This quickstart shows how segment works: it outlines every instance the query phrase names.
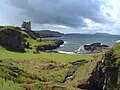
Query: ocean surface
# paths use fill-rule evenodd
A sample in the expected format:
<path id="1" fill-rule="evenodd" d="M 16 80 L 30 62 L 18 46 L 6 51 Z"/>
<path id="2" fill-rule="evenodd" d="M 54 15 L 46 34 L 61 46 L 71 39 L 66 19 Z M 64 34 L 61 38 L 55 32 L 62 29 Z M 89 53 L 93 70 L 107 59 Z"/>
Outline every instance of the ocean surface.
<path id="1" fill-rule="evenodd" d="M 58 50 L 62 52 L 62 51 L 65 52 L 73 52 L 77 50 L 82 46 L 86 44 L 96 43 L 100 43 L 108 45 L 111 47 L 114 45 L 115 45 L 116 42 L 120 40 L 120 35 L 94 35 L 80 34 L 67 34 L 69 35 L 65 35 L 61 37 L 51 38 L 46 38 L 49 39 L 60 39 L 64 40 L 64 44 L 60 46 L 61 47 L 56 50 Z"/>

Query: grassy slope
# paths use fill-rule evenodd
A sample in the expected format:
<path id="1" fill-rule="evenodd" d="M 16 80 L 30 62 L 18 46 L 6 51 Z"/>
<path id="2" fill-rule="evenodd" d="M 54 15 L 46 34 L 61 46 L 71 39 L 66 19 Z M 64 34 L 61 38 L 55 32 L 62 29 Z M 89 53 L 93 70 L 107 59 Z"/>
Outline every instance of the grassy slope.
<path id="1" fill-rule="evenodd" d="M 29 52 L 29 51 L 35 51 L 35 46 L 37 46 L 40 45 L 38 46 L 43 45 L 54 45 L 55 43 L 55 41 L 53 40 L 40 40 L 41 39 L 37 38 L 36 39 L 35 41 L 31 36 L 35 37 L 34 36 L 33 34 L 32 36 L 32 32 L 30 36 L 28 33 L 27 33 L 23 31 L 20 32 L 26 37 L 23 37 L 27 40 L 26 41 L 30 43 L 30 47 L 32 47 L 32 49 L 30 50 L 31 49 L 26 50 L 28 49 L 25 50 Z M 39 40 L 41 41 L 39 43 Z"/>
<path id="2" fill-rule="evenodd" d="M 39 75 L 46 80 L 49 80 L 47 81 L 51 84 L 48 84 L 49 87 L 56 86 L 62 87 L 61 86 L 67 87 L 67 89 L 71 88 L 75 89 L 76 88 L 78 84 L 85 82 L 88 78 L 91 72 L 95 66 L 97 62 L 98 61 L 101 59 L 97 60 L 94 60 L 95 57 L 91 55 L 92 56 L 80 55 L 72 55 L 66 54 L 50 53 L 45 53 L 43 52 L 39 54 L 34 54 L 31 52 L 23 53 L 19 53 L 7 51 L 3 48 L 1 46 L 0 55 L 0 60 L 4 60 L 6 59 L 10 61 L 11 63 L 14 59 L 16 63 L 15 64 L 13 63 L 15 66 L 20 68 L 32 74 Z M 64 80 L 66 75 L 68 72 L 68 71 L 73 69 L 73 66 L 68 62 L 73 62 L 78 60 L 82 60 L 80 59 L 85 59 L 89 62 L 85 64 L 80 66 L 78 69 L 74 79 L 73 80 L 69 80 L 68 82 L 64 84 L 62 83 L 58 83 L 60 80 L 60 82 Z M 64 68 L 59 67 L 58 71 L 57 71 L 53 69 L 49 70 L 50 69 L 46 70 L 39 70 L 35 68 L 32 67 L 35 67 L 41 64 L 41 62 L 42 64 L 44 60 L 46 62 L 43 64 L 48 64 L 49 66 L 48 62 L 53 61 L 60 63 L 60 62 L 62 63 L 63 62 L 67 64 L 68 65 Z M 40 81 L 35 84 L 39 87 L 41 87 L 41 86 L 39 86 Z M 25 63 L 22 64 L 21 64 L 17 62 L 22 62 L 22 61 Z M 42 87 L 47 85 L 43 85 L 45 84 L 45 81 L 42 86 Z M 99 54 L 98 56 L 95 56 L 101 58 Z M 35 88 L 34 86 L 36 85 L 32 84 L 34 88 Z M 30 62 L 26 63 L 24 62 L 26 62 L 28 61 Z M 46 65 L 45 67 L 47 67 Z M 70 72 L 72 72 L 71 70 Z M 37 60 L 39 61 L 36 61 Z"/>
<path id="3" fill-rule="evenodd" d="M 101 60 L 101 55 L 96 56 L 90 55 L 89 56 L 83 55 L 70 55 L 66 54 L 50 53 L 46 53 L 42 52 L 39 54 L 33 54 L 34 49 L 35 51 L 35 46 L 37 45 L 54 44 L 54 42 L 52 41 L 47 41 L 38 42 L 37 40 L 33 40 L 31 36 L 29 36 L 26 32 L 20 31 L 27 37 L 25 37 L 28 43 L 29 42 L 32 49 L 26 49 L 27 53 L 21 53 L 8 51 L 0 45 L 0 60 L 5 60 L 3 61 L 9 60 L 4 64 L 9 65 L 9 62 L 12 66 L 10 67 L 17 67 L 25 71 L 30 74 L 28 78 L 30 78 L 31 75 L 40 76 L 39 78 L 44 81 L 40 81 L 38 79 L 35 83 L 29 84 L 27 85 L 29 85 L 36 90 L 39 88 L 41 88 L 41 90 L 45 90 L 45 88 L 48 88 L 52 90 L 51 87 L 58 88 L 62 88 L 66 90 L 67 89 L 76 89 L 77 85 L 81 83 L 86 81 L 88 78 L 90 74 L 97 62 L 97 61 Z M 83 59 L 84 59 L 88 61 L 89 62 L 85 64 L 80 66 L 78 69 L 74 79 L 72 80 L 70 80 L 66 83 L 61 83 L 65 78 L 66 75 L 72 72 L 73 72 L 73 66 L 68 62 L 72 62 Z M 7 89 L 8 87 L 12 90 L 16 90 L 14 89 L 17 88 L 17 90 L 21 90 L 24 88 L 17 83 L 12 84 L 15 85 L 13 86 L 8 86 L 4 87 L 4 85 L 5 85 L 9 85 L 9 80 L 8 79 L 5 83 L 4 80 L 5 79 L 0 79 L 1 82 L 5 84 L 2 86 L 1 84 L 0 87 L 1 88 Z M 12 83 L 12 82 L 15 78 L 14 76 L 13 78 L 10 82 Z M 100 59 L 95 59 L 96 57 L 99 58 Z M 1 73 L 0 73 L 1 76 L 3 74 Z M 20 80 L 21 80 L 21 78 L 17 79 Z M 65 62 L 65 66 L 63 65 Z M 12 71 L 13 73 L 15 72 L 13 71 Z M 26 83 L 23 84 L 26 85 Z M 9 69 L 8 72 L 9 74 Z M 13 87 L 15 86 L 15 88 Z"/>
<path id="4" fill-rule="evenodd" d="M 6 59 L 21 60 L 28 60 L 39 59 L 43 58 L 44 59 L 56 61 L 63 62 L 72 62 L 77 60 L 84 59 L 89 60 L 93 58 L 91 56 L 81 55 L 74 55 L 64 54 L 52 53 L 48 53 L 42 52 L 39 54 L 33 54 L 32 52 L 22 53 L 13 52 L 7 51 L 3 48 L 1 46 L 0 53 L 0 59 L 2 60 Z"/>
<path id="5" fill-rule="evenodd" d="M 76 72 L 75 78 L 66 83 L 69 87 L 70 86 L 77 87 L 78 85 L 86 82 L 90 76 L 92 72 L 92 71 L 96 65 L 98 61 L 101 61 L 102 59 L 102 54 L 100 55 L 94 55 L 92 59 L 87 61 L 89 62 L 85 64 L 80 66 L 79 68 L 78 66 L 77 74 Z"/>
<path id="6" fill-rule="evenodd" d="M 16 64 L 12 63 L 13 64 L 17 67 L 18 67 L 30 73 L 34 74 L 39 75 L 46 80 L 51 81 L 50 87 L 54 85 L 54 83 L 56 83 L 55 86 L 57 85 L 61 85 L 58 87 L 64 86 L 68 88 L 68 86 L 71 88 L 76 87 L 80 82 L 87 80 L 87 79 L 97 61 L 95 61 L 91 62 L 91 59 L 92 61 L 94 57 L 92 55 L 88 56 L 84 55 L 72 55 L 66 54 L 50 53 L 46 53 L 42 52 L 39 54 L 34 54 L 31 52 L 24 53 L 20 53 L 8 51 L 5 48 L 1 47 L 0 48 L 0 60 L 6 60 L 6 59 L 10 61 L 11 63 L 14 60 L 15 60 Z M 78 60 L 82 60 L 80 59 L 85 59 L 89 62 L 84 65 L 85 66 L 80 66 L 78 69 L 77 73 L 74 79 L 72 80 L 71 80 L 65 84 L 61 84 L 59 83 L 57 84 L 58 81 L 60 81 L 60 82 L 64 80 L 66 75 L 69 72 L 67 71 L 73 72 L 69 70 L 73 70 L 73 66 L 70 64 L 69 63 L 69 62 L 73 62 Z M 48 64 L 48 62 L 53 61 L 60 63 L 60 62 L 62 63 L 63 62 L 67 64 L 67 67 L 63 68 L 59 67 L 59 70 L 57 71 L 53 69 L 49 70 L 39 70 L 34 68 L 32 68 L 37 66 L 41 63 L 43 63 L 42 59 L 43 60 L 45 61 L 45 64 Z M 28 61 L 32 61 L 32 63 L 28 62 L 30 63 L 21 64 L 17 63 L 18 62 L 16 61 L 21 62 L 25 60 L 26 62 Z M 34 60 L 38 60 L 37 62 Z M 37 85 L 39 85 L 38 82 Z M 41 87 L 40 85 L 39 87 Z"/>
<path id="7" fill-rule="evenodd" d="M 29 43 L 30 47 L 31 48 L 33 49 L 24 49 L 28 52 L 31 52 L 36 51 L 36 46 L 40 46 L 49 45 L 54 47 L 56 45 L 57 41 L 55 40 L 41 40 L 40 38 L 36 38 L 38 37 L 34 35 L 36 35 L 35 32 L 30 31 L 32 32 L 26 32 L 22 30 L 20 29 L 22 28 L 11 26 L 0 26 L 0 28 L 1 34 L 4 30 L 4 34 L 0 37 L 3 39 L 6 37 L 10 36 L 11 37 L 12 37 L 12 33 L 15 33 L 16 34 L 17 33 L 19 32 L 22 33 L 22 37 L 20 38 L 24 38 L 22 42 L 23 46 L 24 45 Z M 6 34 L 9 32 L 8 31 L 10 31 L 9 34 L 10 35 Z M 16 33 L 15 32 L 13 31 L 16 31 Z"/>
<path id="8" fill-rule="evenodd" d="M 117 82 L 118 87 L 120 84 L 120 71 L 119 73 L 120 69 L 120 44 L 116 44 L 113 48 L 114 52 L 114 55 L 115 53 L 117 57 L 118 57 L 116 61 L 113 66 L 115 65 L 118 66 L 118 69 Z"/>
<path id="9" fill-rule="evenodd" d="M 25 89 L 21 87 L 20 84 L 16 83 L 14 83 L 14 82 L 9 80 L 5 81 L 5 80 L 6 79 L 0 78 L 0 90 L 23 90 Z"/>

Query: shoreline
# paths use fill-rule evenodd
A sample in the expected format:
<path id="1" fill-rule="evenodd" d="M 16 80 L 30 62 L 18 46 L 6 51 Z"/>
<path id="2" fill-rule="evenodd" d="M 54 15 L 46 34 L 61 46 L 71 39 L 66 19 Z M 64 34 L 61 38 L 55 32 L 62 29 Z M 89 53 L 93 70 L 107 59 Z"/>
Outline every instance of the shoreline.
<path id="1" fill-rule="evenodd" d="M 70 52 L 62 51 L 58 51 L 58 53 L 63 54 L 67 54 L 80 55 L 92 55 L 97 54 L 101 54 L 103 52 L 95 53 L 80 53 Z"/>
<path id="2" fill-rule="evenodd" d="M 95 53 L 79 53 L 73 52 L 61 51 L 57 50 L 59 51 L 53 50 L 49 51 L 45 51 L 45 52 L 50 53 L 54 52 L 53 53 L 63 54 L 67 54 L 71 55 L 69 54 L 74 55 L 92 55 L 97 54 L 101 54 L 103 52 Z"/>

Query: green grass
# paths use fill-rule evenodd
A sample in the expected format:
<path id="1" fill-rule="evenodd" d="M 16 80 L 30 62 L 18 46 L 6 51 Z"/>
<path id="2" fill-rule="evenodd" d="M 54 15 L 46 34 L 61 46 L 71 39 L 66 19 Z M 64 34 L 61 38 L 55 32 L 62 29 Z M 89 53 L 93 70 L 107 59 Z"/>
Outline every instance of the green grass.
<path id="1" fill-rule="evenodd" d="M 113 48 L 115 54 L 120 55 L 120 43 L 116 44 Z"/>
<path id="2" fill-rule="evenodd" d="M 91 55 L 88 56 L 84 55 L 76 55 L 66 54 L 52 53 L 48 53 L 42 52 L 39 54 L 33 54 L 32 52 L 22 53 L 13 52 L 4 50 L 4 49 L 3 47 L 0 51 L 0 59 L 2 60 L 6 59 L 21 60 L 26 60 L 41 59 L 46 59 L 51 61 L 52 59 L 52 61 L 65 62 L 73 62 L 77 60 L 84 59 L 89 60 L 93 59 L 93 56 Z"/>
<path id="3" fill-rule="evenodd" d="M 95 67 L 97 63 L 97 62 L 102 60 L 101 57 L 102 59 L 102 55 L 96 55 L 95 54 L 94 59 L 87 61 L 89 62 L 82 65 L 80 67 L 79 66 L 75 75 L 75 78 L 66 83 L 69 87 L 69 84 L 71 86 L 76 87 L 81 84 L 86 82 L 90 76 L 92 72 L 92 71 Z"/>
<path id="4" fill-rule="evenodd" d="M 38 81 L 35 83 L 29 84 L 27 85 L 36 90 L 38 90 L 38 88 L 41 88 L 41 89 L 42 90 L 42 88 L 47 88 L 57 87 L 57 86 L 61 88 L 64 87 L 65 89 L 66 90 L 71 90 L 72 87 L 72 90 L 77 90 L 77 85 L 86 81 L 90 75 L 90 74 L 98 61 L 101 60 L 102 55 L 95 55 L 97 56 L 91 55 L 80 55 L 66 54 L 52 53 L 48 53 L 42 52 L 39 54 L 34 54 L 31 52 L 24 53 L 20 53 L 8 51 L 5 48 L 1 47 L 0 48 L 0 60 L 6 61 L 6 65 L 10 63 L 11 64 L 15 67 L 17 67 L 23 70 L 29 74 L 33 76 L 35 75 L 39 76 L 39 78 L 45 82 Z M 86 64 L 80 66 L 77 71 L 75 76 L 76 77 L 72 79 L 74 80 L 70 80 L 66 83 L 60 83 L 65 80 L 65 76 L 72 72 L 73 72 L 73 67 L 71 63 L 68 62 L 72 62 L 83 59 L 84 59 L 88 61 L 88 63 L 84 63 Z M 53 67 L 55 66 L 55 69 L 49 69 L 49 67 L 52 63 Z M 62 63 L 63 65 L 65 62 L 66 66 L 65 67 L 61 67 Z M 17 88 L 20 88 L 16 86 L 14 86 Z M 45 84 L 48 83 L 47 85 Z M 24 83 L 23 85 L 25 85 Z M 14 88 L 13 90 L 15 90 Z M 56 67 L 57 66 L 59 67 Z M 43 68 L 45 69 L 42 69 Z"/>
<path id="5" fill-rule="evenodd" d="M 4 84 L 0 87 L 3 88 L 5 88 L 3 87 L 7 85 L 6 84 L 11 88 L 8 81 L 11 80 L 11 84 L 12 84 L 13 80 L 16 85 L 15 85 L 13 84 L 15 88 L 12 90 L 17 90 L 18 87 L 18 90 L 19 90 L 19 88 L 17 85 L 23 85 L 19 87 L 23 87 L 24 89 L 24 87 L 29 86 L 33 88 L 33 87 L 35 88 L 34 85 L 34 84 L 38 84 L 39 86 L 39 83 L 45 84 L 46 83 L 50 83 L 47 85 L 52 85 L 50 86 L 51 88 L 53 84 L 55 84 L 59 85 L 59 83 L 63 81 L 65 78 L 65 77 L 67 74 L 73 72 L 68 70 L 73 66 L 69 64 L 65 64 L 61 62 L 57 62 L 45 60 L 41 59 L 43 60 L 15 60 L 17 61 L 13 60 L 3 60 L 3 62 L 0 62 L 0 77 L 5 78 L 4 82 L 2 79 L 1 83 Z M 40 86 L 37 88 L 41 88 L 46 86 Z M 51 68 L 48 66 L 53 65 L 53 68 Z M 34 90 L 38 90 L 38 89 L 32 89 Z M 17 78 L 16 76 L 17 74 Z M 20 90 L 22 90 L 21 88 Z"/>
<path id="6" fill-rule="evenodd" d="M 21 69 L 25 71 L 31 75 L 33 74 L 34 75 L 41 76 L 39 77 L 47 82 L 49 82 L 48 87 L 50 84 L 50 88 L 54 86 L 53 84 L 59 85 L 61 86 L 59 87 L 62 87 L 64 85 L 65 87 L 69 87 L 74 89 L 76 89 L 72 87 L 75 85 L 74 82 L 76 83 L 77 81 L 76 82 L 77 78 L 80 82 L 82 80 L 79 76 L 81 72 L 80 70 L 77 74 L 78 75 L 75 80 L 71 82 L 66 84 L 62 84 L 60 85 L 59 81 L 60 82 L 64 81 L 66 75 L 72 72 L 73 68 L 73 66 L 68 62 L 72 62 L 83 59 L 87 60 L 89 62 L 94 58 L 93 55 L 87 55 L 89 56 L 84 55 L 80 55 L 66 54 L 52 53 L 48 53 L 42 52 L 39 54 L 34 54 L 31 52 L 24 53 L 20 53 L 8 51 L 4 48 L 2 47 L 0 47 L 0 60 L 6 61 L 6 65 L 10 63 L 12 63 L 12 65 Z M 57 66 L 55 70 L 53 69 L 48 69 L 46 68 L 50 66 L 52 61 L 54 65 L 54 60 Z M 38 69 L 34 68 L 37 67 L 42 64 L 47 66 L 41 66 L 44 68 L 46 69 Z M 91 70 L 94 68 L 87 67 L 85 68 L 86 67 L 82 68 L 81 68 L 85 74 L 86 72 L 85 70 L 88 68 Z M 65 67 L 61 67 L 62 63 L 63 65 L 65 62 L 66 66 Z M 41 82 L 37 82 L 37 85 L 42 88 L 42 87 L 46 87 L 44 86 L 39 86 L 39 83 Z M 82 77 L 86 78 L 87 76 L 84 77 L 84 74 Z M 92 65 L 94 63 L 90 63 L 92 67 Z M 34 83 L 32 84 L 33 86 L 31 87 L 34 87 Z M 22 63 L 22 64 L 20 63 L 21 61 Z M 77 85 L 79 83 L 78 81 Z M 18 87 L 16 86 L 15 86 L 16 88 Z M 44 81 L 43 84 L 45 83 Z M 71 85 L 70 87 L 69 85 L 70 85 Z M 13 90 L 15 90 L 14 88 Z"/>
<path id="7" fill-rule="evenodd" d="M 34 40 L 31 36 L 35 37 L 32 32 L 30 33 L 26 33 L 28 32 L 21 31 L 21 32 L 24 37 L 26 41 L 25 43 L 29 42 L 30 46 L 32 49 L 26 49 L 27 52 L 31 52 L 36 51 L 36 46 L 42 46 L 43 47 L 45 45 L 55 46 L 57 42 L 56 40 L 41 40 L 41 39 L 36 37 L 36 40 Z"/>
<path id="8" fill-rule="evenodd" d="M 21 30 L 21 28 L 16 26 L 17 27 L 13 26 L 0 26 L 0 30 L 6 29 L 5 30 L 9 29 L 16 30 Z"/>
<path id="9" fill-rule="evenodd" d="M 1 78 L 0 79 L 0 90 L 26 90 L 24 88 L 19 85 L 21 84 L 15 83 L 13 81 L 7 80 L 5 82 L 5 79 Z"/>

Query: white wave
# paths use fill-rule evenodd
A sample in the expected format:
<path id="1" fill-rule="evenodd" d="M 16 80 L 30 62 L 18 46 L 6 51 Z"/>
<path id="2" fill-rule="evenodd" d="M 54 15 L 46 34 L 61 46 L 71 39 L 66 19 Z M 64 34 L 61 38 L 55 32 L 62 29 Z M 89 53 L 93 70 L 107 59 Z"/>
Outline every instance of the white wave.
<path id="1" fill-rule="evenodd" d="M 120 43 L 120 40 L 118 40 L 114 42 L 119 43 Z"/>
<path id="2" fill-rule="evenodd" d="M 60 46 L 60 47 L 64 47 L 64 44 L 63 44 L 61 45 Z"/>
<path id="3" fill-rule="evenodd" d="M 77 51 L 84 51 L 84 46 L 80 46 Z"/>
<path id="4" fill-rule="evenodd" d="M 74 52 L 70 52 L 62 51 L 58 51 L 59 53 L 66 54 L 76 54 Z"/>
<path id="5" fill-rule="evenodd" d="M 69 41 L 64 41 L 64 44 L 67 44 L 68 42 Z"/>

